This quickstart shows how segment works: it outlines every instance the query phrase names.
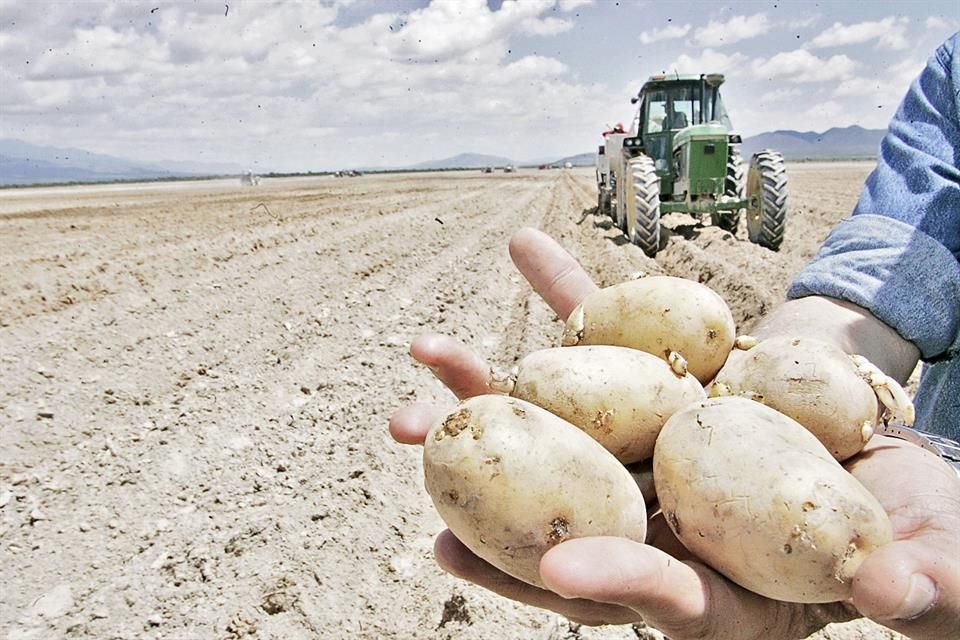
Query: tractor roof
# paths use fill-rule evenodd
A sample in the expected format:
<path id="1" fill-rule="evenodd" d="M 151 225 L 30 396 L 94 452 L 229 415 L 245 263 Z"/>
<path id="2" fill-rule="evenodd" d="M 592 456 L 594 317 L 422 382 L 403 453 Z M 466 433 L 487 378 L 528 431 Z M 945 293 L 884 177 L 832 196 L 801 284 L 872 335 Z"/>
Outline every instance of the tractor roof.
<path id="1" fill-rule="evenodd" d="M 664 84 L 686 82 L 698 82 L 702 77 L 706 77 L 712 86 L 718 86 L 723 83 L 724 79 L 723 74 L 714 73 L 696 74 L 682 74 L 674 72 L 672 73 L 664 73 L 651 75 L 643 86 L 654 84 Z"/>

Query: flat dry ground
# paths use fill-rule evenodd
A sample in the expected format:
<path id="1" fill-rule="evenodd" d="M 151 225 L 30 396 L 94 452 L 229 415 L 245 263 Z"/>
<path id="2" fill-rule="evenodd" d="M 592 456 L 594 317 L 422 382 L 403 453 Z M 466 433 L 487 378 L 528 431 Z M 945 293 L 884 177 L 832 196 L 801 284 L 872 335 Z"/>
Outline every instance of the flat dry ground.
<path id="1" fill-rule="evenodd" d="M 668 273 L 704 281 L 727 298 L 743 331 L 783 296 L 789 278 L 811 256 L 832 225 L 850 210 L 869 164 L 790 165 L 791 210 L 785 247 L 776 254 L 714 229 L 677 219 L 666 249 L 652 262 L 594 213 L 593 171 L 524 171 L 514 174 L 459 173 L 267 180 L 259 188 L 241 188 L 235 181 L 1 191 L 0 196 L 0 563 L 0 633 L 9 638 L 647 638 L 656 634 L 629 627 L 591 629 L 503 600 L 443 574 L 432 561 L 432 540 L 442 527 L 423 489 L 418 448 L 395 445 L 386 432 L 389 415 L 411 400 L 450 402 L 453 397 L 407 355 L 408 343 L 420 332 L 455 334 L 497 364 L 508 365 L 529 351 L 558 343 L 561 324 L 514 271 L 506 252 L 507 239 L 519 226 L 537 226 L 559 239 L 604 286 L 639 271 Z M 895 637 L 868 625 L 845 625 L 820 634 L 821 638 Z"/>

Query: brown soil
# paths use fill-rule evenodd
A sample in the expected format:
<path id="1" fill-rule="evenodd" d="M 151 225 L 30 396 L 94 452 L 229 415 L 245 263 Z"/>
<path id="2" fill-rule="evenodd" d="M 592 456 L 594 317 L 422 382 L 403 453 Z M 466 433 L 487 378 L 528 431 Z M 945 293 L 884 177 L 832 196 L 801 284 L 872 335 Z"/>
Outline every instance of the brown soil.
<path id="1" fill-rule="evenodd" d="M 549 613 L 512 603 L 441 573 L 432 560 L 432 540 L 442 527 L 423 488 L 418 448 L 395 445 L 385 429 L 390 413 L 411 400 L 451 402 L 452 396 L 406 353 L 413 336 L 435 330 L 460 337 L 497 364 L 508 365 L 529 351 L 558 343 L 561 324 L 513 270 L 505 248 L 509 235 L 521 226 L 537 226 L 560 240 L 602 284 L 613 284 L 638 271 L 668 273 L 704 281 L 728 299 L 742 332 L 782 298 L 789 279 L 810 257 L 833 223 L 848 212 L 870 167 L 866 164 L 790 165 L 791 213 L 785 247 L 775 254 L 718 230 L 677 219 L 666 249 L 652 262 L 594 213 L 596 194 L 591 170 L 523 171 L 512 175 L 460 173 L 270 180 L 255 188 L 241 188 L 236 181 L 0 191 L 0 577 L 0 633 L 11 639 L 39 638 L 654 638 L 658 634 L 635 627 L 582 628 Z M 878 628 L 863 623 L 830 627 L 820 638 L 894 638 Z"/>

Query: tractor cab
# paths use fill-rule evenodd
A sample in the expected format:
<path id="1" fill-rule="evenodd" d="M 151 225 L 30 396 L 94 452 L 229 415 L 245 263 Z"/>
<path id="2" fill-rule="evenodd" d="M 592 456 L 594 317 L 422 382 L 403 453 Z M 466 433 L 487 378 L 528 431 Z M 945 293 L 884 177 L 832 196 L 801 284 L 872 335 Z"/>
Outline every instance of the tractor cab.
<path id="1" fill-rule="evenodd" d="M 691 127 L 718 123 L 726 133 L 733 128 L 718 89 L 724 80 L 723 74 L 679 75 L 652 75 L 632 102 L 639 105 L 632 129 L 641 140 L 643 151 L 654 160 L 658 173 L 664 178 L 670 171 L 670 161 L 675 149 L 675 140 L 679 132 Z"/>
<path id="2" fill-rule="evenodd" d="M 651 76 L 631 102 L 638 106 L 628 133 L 604 132 L 604 145 L 598 152 L 598 211 L 608 213 L 633 244 L 640 246 L 648 256 L 655 256 L 660 247 L 660 214 L 682 213 L 701 218 L 709 215 L 712 224 L 735 234 L 743 211 L 747 213 L 747 231 L 750 241 L 774 250 L 782 243 L 786 216 L 786 177 L 782 155 L 769 149 L 759 151 L 750 158 L 750 173 L 744 181 L 745 165 L 740 155 L 741 137 L 734 132 L 719 90 L 725 79 L 721 73 L 683 75 L 676 73 Z"/>

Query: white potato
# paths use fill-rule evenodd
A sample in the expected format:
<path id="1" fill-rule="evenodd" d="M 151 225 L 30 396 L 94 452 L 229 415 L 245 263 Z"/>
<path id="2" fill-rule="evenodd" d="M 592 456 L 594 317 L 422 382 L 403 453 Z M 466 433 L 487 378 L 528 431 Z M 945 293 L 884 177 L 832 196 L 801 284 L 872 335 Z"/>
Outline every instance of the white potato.
<path id="1" fill-rule="evenodd" d="M 732 313 L 722 298 L 707 286 L 691 280 L 668 276 L 649 276 L 601 289 L 586 297 L 568 318 L 563 337 L 563 346 L 607 344 L 634 348 L 667 359 L 675 352 L 685 359 L 690 372 L 704 385 L 711 380 L 726 360 L 735 340 L 735 325 Z"/>
<path id="2" fill-rule="evenodd" d="M 697 403 L 675 414 L 664 426 L 657 441 L 654 457 L 654 478 L 660 506 L 669 525 L 682 543 L 702 560 L 740 585 L 765 597 L 792 602 L 820 603 L 844 600 L 851 596 L 851 580 L 863 560 L 876 548 L 892 540 L 892 527 L 879 502 L 830 455 L 817 438 L 796 422 L 773 409 L 741 397 L 723 397 Z"/>
<path id="3" fill-rule="evenodd" d="M 599 345 L 554 348 L 533 352 L 519 361 L 510 394 L 544 408 L 577 426 L 601 444 L 619 460 L 626 464 L 650 458 L 653 454 L 655 440 L 665 421 L 676 411 L 692 402 L 705 399 L 707 393 L 692 374 L 679 375 L 663 360 L 651 354 L 625 347 Z"/>
<path id="4" fill-rule="evenodd" d="M 539 573 L 540 557 L 553 546 L 572 538 L 599 535 L 620 536 L 643 542 L 646 532 L 646 510 L 642 493 L 626 469 L 602 446 L 573 425 L 539 407 L 519 399 L 498 395 L 483 395 L 466 400 L 429 430 L 424 446 L 425 486 L 439 513 L 454 535 L 478 556 L 516 578 L 543 588 Z"/>
<path id="5" fill-rule="evenodd" d="M 712 395 L 740 395 L 769 406 L 799 422 L 816 436 L 837 460 L 844 460 L 860 452 L 872 435 L 883 408 L 871 384 L 854 359 L 833 344 L 810 337 L 774 337 L 761 341 L 746 352 L 734 354 L 718 375 L 711 391 Z"/>

